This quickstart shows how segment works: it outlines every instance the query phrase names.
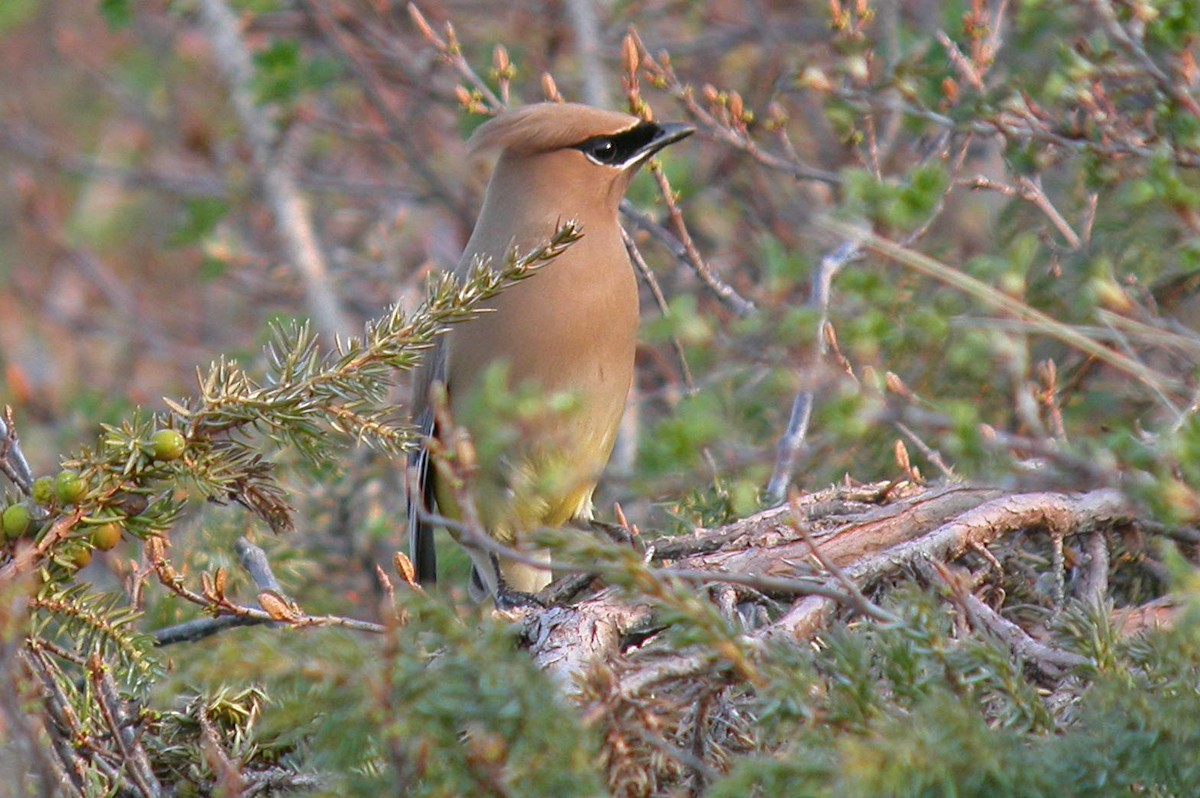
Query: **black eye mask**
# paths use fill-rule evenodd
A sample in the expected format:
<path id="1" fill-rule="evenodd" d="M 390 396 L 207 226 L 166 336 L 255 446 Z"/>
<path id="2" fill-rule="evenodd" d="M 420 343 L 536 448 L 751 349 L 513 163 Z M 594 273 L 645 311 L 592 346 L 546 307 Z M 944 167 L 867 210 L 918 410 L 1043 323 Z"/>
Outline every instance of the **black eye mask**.
<path id="1" fill-rule="evenodd" d="M 662 129 L 654 123 L 642 123 L 626 131 L 611 135 L 593 137 L 575 146 L 596 164 L 608 166 L 621 167 L 645 155 L 648 147 L 654 143 L 662 134 Z"/>

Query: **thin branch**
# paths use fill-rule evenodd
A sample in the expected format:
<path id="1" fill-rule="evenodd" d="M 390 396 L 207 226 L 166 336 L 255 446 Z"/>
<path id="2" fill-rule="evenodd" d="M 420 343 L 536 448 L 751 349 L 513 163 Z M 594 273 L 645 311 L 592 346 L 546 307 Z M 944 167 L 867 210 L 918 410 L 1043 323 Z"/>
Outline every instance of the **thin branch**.
<path id="1" fill-rule="evenodd" d="M 789 503 L 793 528 L 798 532 L 813 556 L 827 572 L 833 576 L 851 598 L 853 608 L 863 614 L 876 620 L 887 623 L 897 623 L 899 618 L 867 599 L 853 580 L 829 558 L 825 556 L 821 549 L 813 540 L 808 530 L 808 522 L 795 500 L 796 496 L 794 492 Z"/>
<path id="2" fill-rule="evenodd" d="M 29 495 L 33 482 L 33 475 L 27 460 L 21 448 L 14 419 L 14 412 L 11 406 L 5 405 L 2 417 L 0 417 L 0 472 L 7 476 L 24 494 Z"/>
<path id="3" fill-rule="evenodd" d="M 339 616 L 325 615 L 309 615 L 275 591 L 263 590 L 259 593 L 260 599 L 275 598 L 267 604 L 270 610 L 238 605 L 224 597 L 222 586 L 210 587 L 206 584 L 206 592 L 202 594 L 188 588 L 166 557 L 165 542 L 160 538 L 151 538 L 146 543 L 146 553 L 162 584 L 178 596 L 214 615 L 213 619 L 207 623 L 196 621 L 159 630 L 154 636 L 159 645 L 201 639 L 229 627 L 270 623 L 280 623 L 292 628 L 338 627 L 378 634 L 385 632 L 385 626 L 376 623 Z M 230 616 L 237 619 L 216 623 Z"/>
<path id="4" fill-rule="evenodd" d="M 631 260 L 642 279 L 649 289 L 661 314 L 665 317 L 669 317 L 670 311 L 669 306 L 655 276 L 645 260 L 636 244 L 626 230 L 621 228 L 622 237 Z M 696 388 L 692 374 L 682 344 L 677 336 L 671 335 L 671 342 L 686 389 L 689 394 L 694 393 Z"/>
<path id="5" fill-rule="evenodd" d="M 1032 203 L 1046 216 L 1064 238 L 1072 251 L 1082 248 L 1083 240 L 1062 214 L 1049 199 L 1042 186 L 1040 175 L 1033 178 L 1022 176 L 1018 179 L 1018 185 L 1013 187 L 982 175 L 978 175 L 972 179 L 961 181 L 962 185 L 974 190 L 991 190 L 1006 196 L 1014 196 Z"/>
<path id="6" fill-rule="evenodd" d="M 124 717 L 124 703 L 119 696 L 117 688 L 105 665 L 98 656 L 94 656 L 87 667 L 96 703 L 101 711 L 101 715 L 121 753 L 121 759 L 129 779 L 144 798 L 157 798 L 163 795 L 163 788 L 155 775 L 148 756 L 129 720 Z"/>
<path id="7" fill-rule="evenodd" d="M 974 625 L 983 627 L 1000 640 L 1017 656 L 1036 665 L 1042 672 L 1050 676 L 1059 677 L 1064 670 L 1069 670 L 1089 664 L 1090 660 L 1085 657 L 1044 644 L 1034 639 L 1018 625 L 1002 617 L 957 581 L 941 563 L 935 562 L 919 567 L 931 581 L 939 582 L 946 587 L 952 600 L 960 607 Z"/>
<path id="8" fill-rule="evenodd" d="M 766 502 L 773 505 L 781 503 L 786 495 L 798 457 L 804 446 L 815 400 L 815 391 L 809 389 L 798 393 L 794 399 L 787 427 L 779 440 L 773 472 L 766 489 Z M 852 239 L 845 241 L 823 256 L 813 277 L 810 292 L 809 305 L 818 311 L 817 344 L 812 360 L 812 367 L 816 368 L 822 363 L 829 350 L 825 329 L 829 318 L 832 283 L 837 274 L 849 263 L 861 257 L 861 245 Z"/>
<path id="9" fill-rule="evenodd" d="M 731 286 L 719 277 L 705 260 L 693 241 L 666 175 L 658 161 L 651 161 L 650 169 L 657 183 L 668 210 L 668 214 L 685 256 L 684 262 L 689 265 L 704 284 L 723 302 L 742 318 L 757 313 L 757 308 L 753 302 L 743 297 Z"/>

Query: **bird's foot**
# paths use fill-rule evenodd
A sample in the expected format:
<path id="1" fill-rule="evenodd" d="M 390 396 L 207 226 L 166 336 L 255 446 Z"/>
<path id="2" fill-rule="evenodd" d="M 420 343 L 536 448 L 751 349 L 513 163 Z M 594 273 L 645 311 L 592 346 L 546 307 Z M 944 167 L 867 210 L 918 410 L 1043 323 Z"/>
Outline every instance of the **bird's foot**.
<path id="1" fill-rule="evenodd" d="M 530 593 L 513 589 L 501 584 L 497 589 L 493 597 L 495 606 L 498 611 L 505 613 L 521 612 L 527 610 L 534 609 L 538 610 L 546 608 L 546 604 L 541 601 L 537 595 Z"/>
<path id="2" fill-rule="evenodd" d="M 602 533 L 618 545 L 633 548 L 638 551 L 642 550 L 640 538 L 633 534 L 629 527 L 619 524 L 594 519 L 590 519 L 586 522 L 592 529 Z"/>

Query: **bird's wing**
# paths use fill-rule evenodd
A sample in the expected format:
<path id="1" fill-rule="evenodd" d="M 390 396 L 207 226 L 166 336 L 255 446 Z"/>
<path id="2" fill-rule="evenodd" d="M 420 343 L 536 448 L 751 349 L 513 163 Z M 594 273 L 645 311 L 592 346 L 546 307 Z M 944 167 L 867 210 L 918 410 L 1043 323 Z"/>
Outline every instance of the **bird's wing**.
<path id="1" fill-rule="evenodd" d="M 417 580 L 422 583 L 436 583 L 436 555 L 433 525 L 423 510 L 433 509 L 435 502 L 436 470 L 431 463 L 428 442 L 437 433 L 435 416 L 429 401 L 430 389 L 435 382 L 444 382 L 446 369 L 446 349 L 443 335 L 415 373 L 411 401 L 412 422 L 422 437 L 422 444 L 408 457 L 408 499 L 407 506 L 410 558 L 415 568 Z"/>

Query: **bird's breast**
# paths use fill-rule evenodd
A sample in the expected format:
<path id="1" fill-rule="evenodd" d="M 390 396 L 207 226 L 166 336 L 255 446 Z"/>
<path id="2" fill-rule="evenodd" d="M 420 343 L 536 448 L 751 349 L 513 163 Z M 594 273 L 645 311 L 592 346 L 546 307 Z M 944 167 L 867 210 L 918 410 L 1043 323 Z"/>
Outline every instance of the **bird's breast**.
<path id="1" fill-rule="evenodd" d="M 452 329 L 449 339 L 451 395 L 472 389 L 477 379 L 496 362 L 506 362 L 512 386 L 533 382 L 546 392 L 575 391 L 584 404 L 623 405 L 632 379 L 638 320 L 637 284 L 622 243 L 607 246 L 585 237 L 533 276 L 510 287 L 486 305 L 490 311 Z"/>

